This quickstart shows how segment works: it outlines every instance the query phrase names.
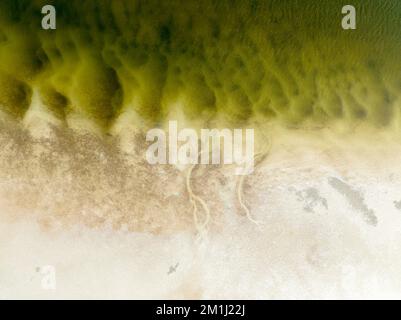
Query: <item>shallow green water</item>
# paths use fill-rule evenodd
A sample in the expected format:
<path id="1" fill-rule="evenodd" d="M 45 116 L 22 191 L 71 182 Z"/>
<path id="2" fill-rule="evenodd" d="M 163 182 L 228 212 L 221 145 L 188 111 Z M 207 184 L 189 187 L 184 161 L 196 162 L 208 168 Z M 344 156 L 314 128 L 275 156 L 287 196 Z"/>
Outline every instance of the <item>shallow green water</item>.
<path id="1" fill-rule="evenodd" d="M 184 116 L 189 119 L 223 119 L 233 125 L 241 125 L 253 118 L 279 121 L 284 124 L 301 126 L 306 122 L 324 124 L 334 119 L 341 119 L 351 123 L 362 120 L 381 126 L 397 121 L 397 111 L 400 107 L 401 77 L 401 1 L 351 1 L 357 10 L 357 30 L 342 30 L 341 25 L 343 1 L 154 1 L 75 1 L 59 0 L 55 2 L 57 13 L 57 30 L 41 30 L 41 8 L 47 1 L 3 0 L 0 5 L 0 109 L 21 119 L 31 105 L 32 93 L 36 90 L 46 106 L 46 110 L 62 120 L 72 114 L 91 119 L 106 131 L 127 109 L 133 109 L 144 122 L 151 124 L 165 121 L 174 105 L 179 102 Z"/>

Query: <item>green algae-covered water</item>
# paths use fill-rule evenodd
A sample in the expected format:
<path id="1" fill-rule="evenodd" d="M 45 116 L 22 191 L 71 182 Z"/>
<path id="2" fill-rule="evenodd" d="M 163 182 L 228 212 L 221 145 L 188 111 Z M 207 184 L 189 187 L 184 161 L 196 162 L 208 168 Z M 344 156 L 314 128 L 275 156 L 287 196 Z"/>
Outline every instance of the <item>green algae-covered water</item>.
<path id="1" fill-rule="evenodd" d="M 57 11 L 57 30 L 45 30 L 41 28 L 41 8 L 49 1 L 31 0 L 2 0 L 0 6 L 0 109 L 21 120 L 32 106 L 35 94 L 44 106 L 41 111 L 69 126 L 77 118 L 86 119 L 105 132 L 110 131 L 114 123 L 128 112 L 136 114 L 128 124 L 134 126 L 161 124 L 178 109 L 185 119 L 204 122 L 206 127 L 212 119 L 234 126 L 246 125 L 251 119 L 275 121 L 292 126 L 301 126 L 306 123 L 324 125 L 333 120 L 348 122 L 366 121 L 376 126 L 385 126 L 397 120 L 401 89 L 401 3 L 396 0 L 368 1 L 356 0 L 352 2 L 356 9 L 357 30 L 344 30 L 341 26 L 343 1 L 254 0 L 250 1 L 153 1 L 58 0 L 52 2 Z"/>

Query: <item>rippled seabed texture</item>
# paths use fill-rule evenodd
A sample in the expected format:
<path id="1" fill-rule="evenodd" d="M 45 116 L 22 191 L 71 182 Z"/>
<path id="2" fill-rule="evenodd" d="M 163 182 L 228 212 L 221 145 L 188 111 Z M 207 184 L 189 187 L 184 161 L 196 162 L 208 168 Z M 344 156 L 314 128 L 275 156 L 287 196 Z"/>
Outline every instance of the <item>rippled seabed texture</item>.
<path id="1" fill-rule="evenodd" d="M 398 0 L 350 1 L 357 9 L 357 30 L 342 30 L 341 25 L 343 1 L 200 1 L 53 1 L 57 11 L 57 31 L 41 30 L 41 7 L 49 1 L 1 0 L 0 11 L 0 298 L 401 298 L 401 128 L 401 4 Z M 254 173 L 241 179 L 232 165 L 199 165 L 193 169 L 171 165 L 150 165 L 145 161 L 146 131 L 154 127 L 167 128 L 168 120 L 177 120 L 180 128 L 254 128 L 259 157 Z M 55 267 L 57 284 L 55 291 L 43 288 L 43 266 Z"/>

